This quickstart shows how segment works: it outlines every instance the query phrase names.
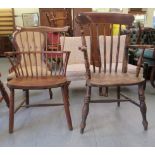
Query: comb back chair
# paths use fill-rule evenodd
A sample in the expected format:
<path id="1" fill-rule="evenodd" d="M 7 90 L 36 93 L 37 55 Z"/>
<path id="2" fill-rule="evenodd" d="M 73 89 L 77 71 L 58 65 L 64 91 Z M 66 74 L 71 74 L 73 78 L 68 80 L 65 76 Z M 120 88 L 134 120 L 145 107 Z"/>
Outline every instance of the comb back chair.
<path id="1" fill-rule="evenodd" d="M 50 94 L 50 98 L 52 98 L 52 93 L 51 88 L 60 87 L 62 88 L 64 103 L 67 119 L 69 124 L 69 128 L 72 129 L 70 114 L 68 108 L 69 101 L 68 100 L 68 86 L 70 82 L 66 78 L 66 70 L 69 56 L 69 52 L 63 52 L 63 46 L 64 42 L 62 42 L 60 50 L 60 42 L 52 44 L 52 41 L 50 45 L 52 51 L 48 51 L 48 33 L 55 33 L 61 35 L 61 39 L 65 39 L 65 32 L 68 31 L 68 27 L 56 28 L 41 26 L 34 28 L 18 28 L 13 36 L 13 43 L 16 49 L 16 51 L 11 54 L 6 52 L 6 54 L 9 59 L 12 66 L 11 69 L 10 80 L 8 80 L 8 86 L 11 91 L 11 96 L 10 119 L 10 123 L 9 132 L 11 133 L 13 132 L 13 128 L 14 112 L 17 112 L 20 108 L 24 106 L 28 107 L 33 106 L 53 106 L 53 104 L 29 105 L 29 90 L 38 89 L 49 89 Z M 26 99 L 14 110 L 14 89 L 23 89 L 26 93 L 25 95 Z M 56 105 L 62 105 L 61 103 Z M 57 73 L 59 70 L 59 74 Z M 23 104 L 26 103 L 26 105 Z M 56 47 L 57 44 L 57 49 Z"/>
<path id="2" fill-rule="evenodd" d="M 128 73 L 128 48 L 134 47 L 130 45 L 129 35 L 128 37 L 129 30 L 126 35 L 121 35 L 122 29 L 122 25 L 126 25 L 127 28 L 131 26 L 131 25 L 134 20 L 134 16 L 128 14 L 108 13 L 84 12 L 86 13 L 80 13 L 76 18 L 76 20 L 79 25 L 81 32 L 82 45 L 80 48 L 84 55 L 86 72 L 86 92 L 84 100 L 84 103 L 82 111 L 82 119 L 80 132 L 83 133 L 86 125 L 86 121 L 89 110 L 89 103 L 102 103 L 116 102 L 118 106 L 120 106 L 120 102 L 124 102 L 129 101 L 139 107 L 141 112 L 143 121 L 142 122 L 145 130 L 147 130 L 148 124 L 146 117 L 146 108 L 144 91 L 143 86 L 145 81 L 140 72 L 143 54 L 146 47 L 137 45 L 138 47 L 144 49 L 138 61 L 136 71 L 135 73 Z M 118 98 L 114 99 L 93 100 L 91 97 L 91 91 L 92 87 L 97 87 L 101 88 L 103 87 L 107 88 L 112 87 L 117 87 L 116 97 Z M 121 86 L 132 86 L 137 84 L 138 88 L 138 92 L 140 103 L 138 103 L 125 95 L 121 93 Z M 84 27 L 86 27 L 90 32 L 90 46 L 93 50 L 90 56 L 88 56 L 87 49 L 88 48 L 86 43 Z M 119 24 L 119 32 L 117 36 L 113 36 L 113 24 Z M 102 29 L 102 33 L 99 33 L 99 29 Z M 124 42 L 124 47 L 121 46 L 122 42 Z M 106 35 L 107 30 L 110 35 Z M 93 70 L 89 69 L 93 66 Z"/>
<path id="3" fill-rule="evenodd" d="M 69 28 L 68 26 L 60 28 L 48 27 L 44 26 L 41 26 L 37 27 L 17 27 L 14 33 L 13 34 L 12 41 L 16 51 L 27 52 L 39 51 L 40 52 L 45 51 L 43 50 L 47 51 L 51 50 L 52 51 L 63 51 L 64 45 L 65 36 Z M 8 76 L 8 80 L 10 80 L 15 77 L 15 73 L 13 69 L 11 67 L 9 71 L 10 72 Z M 62 40 L 61 45 L 59 39 L 54 40 L 56 39 L 52 36 L 49 40 L 49 34 L 55 34 L 56 32 L 58 39 L 61 35 Z M 33 65 L 32 70 L 35 69 L 35 64 L 33 58 L 31 64 Z M 53 96 L 51 89 L 49 89 L 50 100 Z M 28 72 L 31 73 L 30 70 L 30 68 L 28 68 Z M 21 59 L 22 61 L 24 60 L 22 59 Z M 26 93 L 29 94 L 29 92 Z M 45 67 L 44 69 L 46 69 Z"/>

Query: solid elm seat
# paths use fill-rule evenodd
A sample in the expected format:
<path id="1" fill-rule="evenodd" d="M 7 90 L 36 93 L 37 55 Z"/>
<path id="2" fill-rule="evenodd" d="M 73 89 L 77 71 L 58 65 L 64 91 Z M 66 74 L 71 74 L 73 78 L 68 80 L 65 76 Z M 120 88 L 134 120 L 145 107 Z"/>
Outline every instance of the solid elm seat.
<path id="1" fill-rule="evenodd" d="M 60 87 L 68 83 L 67 79 L 65 78 L 67 77 L 56 76 L 54 77 L 47 77 L 31 78 L 32 77 L 26 78 L 27 77 L 21 78 L 15 78 L 9 81 L 8 82 L 7 84 L 9 88 L 20 89 L 30 89 L 31 86 L 31 90 L 38 89 L 42 89 L 46 88 L 46 89 L 50 88 L 54 88 L 60 86 Z"/>
<path id="2" fill-rule="evenodd" d="M 99 86 L 117 86 L 122 85 L 120 86 L 130 85 L 134 85 L 138 83 L 144 82 L 144 78 L 140 77 L 136 78 L 134 74 L 124 73 L 110 73 L 112 74 L 108 73 L 104 74 L 104 73 L 99 74 L 97 73 L 92 73 L 91 75 L 91 79 L 87 81 L 88 85 Z"/>

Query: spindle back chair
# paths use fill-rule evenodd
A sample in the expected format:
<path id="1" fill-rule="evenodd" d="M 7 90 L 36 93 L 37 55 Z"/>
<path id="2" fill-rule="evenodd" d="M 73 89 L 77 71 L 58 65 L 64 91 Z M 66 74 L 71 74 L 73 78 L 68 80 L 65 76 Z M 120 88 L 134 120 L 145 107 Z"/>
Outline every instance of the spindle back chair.
<path id="1" fill-rule="evenodd" d="M 8 86 L 11 91 L 11 96 L 10 119 L 10 127 L 9 129 L 10 133 L 13 132 L 13 128 L 14 112 L 18 111 L 23 105 L 26 101 L 26 107 L 35 106 L 43 106 L 45 105 L 29 105 L 29 90 L 34 89 L 49 89 L 50 94 L 50 98 L 52 98 L 52 93 L 51 88 L 60 87 L 62 88 L 65 109 L 70 130 L 72 128 L 70 114 L 68 108 L 68 86 L 70 82 L 66 78 L 66 69 L 68 61 L 69 56 L 69 52 L 63 52 L 63 46 L 64 42 L 62 41 L 60 52 L 58 49 L 53 51 L 48 51 L 48 32 L 54 33 L 56 32 L 61 34 L 61 38 L 65 40 L 65 33 L 68 29 L 68 27 L 58 28 L 54 28 L 42 26 L 41 27 L 31 28 L 20 28 L 14 33 L 13 38 L 13 42 L 17 52 L 9 53 L 5 53 L 9 59 L 12 66 L 11 69 L 13 76 L 8 82 Z M 14 111 L 14 89 L 23 89 L 26 93 L 26 98 L 25 102 L 23 101 Z M 51 106 L 48 103 L 46 106 Z M 62 105 L 61 103 L 57 105 Z"/>
<path id="2" fill-rule="evenodd" d="M 43 26 L 38 26 L 40 27 L 17 27 L 15 32 L 13 33 L 13 37 L 12 41 L 16 51 L 20 52 L 28 52 L 39 51 L 39 52 L 51 50 L 52 51 L 63 51 L 64 47 L 65 39 L 65 35 L 68 30 L 69 27 L 68 26 L 60 28 L 55 28 Z M 59 39 L 54 41 L 54 40 L 52 36 L 49 41 L 49 33 L 50 34 L 55 34 L 53 33 L 57 33 L 58 36 L 61 36 L 61 45 Z M 15 75 L 15 74 L 10 68 L 10 73 L 8 77 L 8 79 L 12 79 Z M 33 59 L 32 61 L 32 65 L 34 63 Z M 49 43 L 50 41 L 50 45 Z M 50 53 L 49 54 L 50 56 Z"/>
<path id="3" fill-rule="evenodd" d="M 38 27 L 17 27 L 14 33 L 13 34 L 12 41 L 16 51 L 25 52 L 33 52 L 38 51 L 40 52 L 49 50 L 56 51 L 63 50 L 65 38 L 65 34 L 66 34 L 69 28 L 68 26 L 59 28 L 49 27 L 44 26 L 40 26 Z M 58 36 L 61 36 L 62 41 L 61 42 L 61 46 L 59 40 L 54 40 L 52 36 L 49 41 L 49 34 L 55 34 L 53 33 L 57 33 Z M 10 72 L 10 73 L 8 76 L 8 80 L 10 80 L 15 77 L 15 72 L 14 72 L 11 67 Z M 34 69 L 35 71 L 35 62 L 33 58 L 30 63 L 33 63 L 32 70 Z M 53 96 L 52 90 L 49 89 L 50 100 Z M 28 66 L 27 68 L 29 73 L 31 73 L 30 71 L 30 67 Z M 22 59 L 20 60 L 20 56 L 19 59 L 22 63 L 24 63 L 24 59 Z M 28 94 L 29 94 L 29 92 L 25 92 Z M 50 56 L 50 52 L 48 55 Z M 46 68 L 43 69 L 46 70 Z M 39 57 L 38 60 L 39 62 Z M 53 60 L 54 61 L 55 57 Z"/>
<path id="4" fill-rule="evenodd" d="M 112 13 L 106 13 L 84 12 L 86 13 L 81 13 L 77 16 L 76 20 L 80 27 L 81 31 L 82 46 L 80 48 L 84 55 L 86 72 L 87 77 L 86 82 L 86 93 L 84 101 L 84 104 L 82 112 L 81 133 L 83 133 L 86 125 L 86 120 L 89 110 L 89 103 L 108 102 L 117 102 L 118 106 L 120 106 L 120 102 L 130 101 L 132 103 L 140 107 L 143 119 L 143 125 L 145 130 L 147 129 L 148 123 L 146 119 L 146 108 L 144 92 L 143 88 L 144 80 L 141 76 L 140 71 L 142 60 L 143 52 L 138 62 L 137 67 L 135 74 L 128 73 L 128 49 L 130 44 L 130 40 L 128 35 L 129 31 L 127 31 L 127 35 L 121 35 L 122 29 L 122 25 L 126 25 L 126 28 L 130 27 L 134 20 L 133 16 L 128 14 Z M 91 87 L 98 87 L 100 88 L 105 87 L 107 88 L 113 86 L 117 88 L 117 99 L 103 100 L 91 100 Z M 138 85 L 138 92 L 140 101 L 140 105 L 125 95 L 120 92 L 121 86 L 129 86 L 131 85 Z M 91 53 L 88 57 L 84 28 L 85 26 L 90 32 L 90 42 Z M 119 27 L 119 31 L 118 35 L 114 36 L 113 33 L 113 25 L 118 23 Z M 141 46 L 144 52 L 145 47 Z M 89 68 L 92 66 L 93 67 L 93 71 Z M 123 42 L 124 47 L 120 46 Z M 123 97 L 123 99 L 120 98 Z"/>

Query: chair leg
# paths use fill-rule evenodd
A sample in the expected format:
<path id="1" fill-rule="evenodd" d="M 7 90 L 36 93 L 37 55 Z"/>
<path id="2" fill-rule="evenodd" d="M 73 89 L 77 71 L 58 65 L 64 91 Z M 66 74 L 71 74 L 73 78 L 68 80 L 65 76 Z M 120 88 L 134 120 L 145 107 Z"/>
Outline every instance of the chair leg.
<path id="1" fill-rule="evenodd" d="M 84 99 L 84 105 L 82 111 L 82 119 L 80 133 L 83 134 L 85 126 L 86 126 L 86 122 L 87 116 L 89 112 L 89 105 L 91 94 L 91 88 L 92 87 L 88 86 L 86 88 L 86 95 Z"/>
<path id="2" fill-rule="evenodd" d="M 66 85 L 61 88 L 62 92 L 63 99 L 65 112 L 68 126 L 69 130 L 72 130 L 73 129 L 72 124 L 72 122 L 69 108 L 69 95 L 68 91 L 69 93 L 68 88 L 68 84 Z"/>
<path id="3" fill-rule="evenodd" d="M 27 107 L 29 104 L 29 90 L 25 90 L 26 102 Z"/>
<path id="4" fill-rule="evenodd" d="M 153 66 L 151 71 L 150 80 L 151 84 L 155 89 L 155 66 Z"/>
<path id="5" fill-rule="evenodd" d="M 120 99 L 120 86 L 118 86 L 117 89 L 117 99 Z M 120 101 L 118 101 L 117 104 L 118 107 L 120 107 Z"/>
<path id="6" fill-rule="evenodd" d="M 10 89 L 10 99 L 9 112 L 9 133 L 13 133 L 14 125 L 14 89 Z"/>
<path id="7" fill-rule="evenodd" d="M 0 91 L 2 95 L 2 97 L 5 101 L 8 108 L 9 106 L 9 101 L 10 103 L 9 98 L 9 97 L 6 91 L 2 82 L 0 80 Z"/>
<path id="8" fill-rule="evenodd" d="M 99 87 L 99 94 L 100 96 L 104 96 L 107 97 L 108 95 L 108 87 Z"/>
<path id="9" fill-rule="evenodd" d="M 53 97 L 53 94 L 51 88 L 49 90 L 50 99 L 54 98 Z"/>
<path id="10" fill-rule="evenodd" d="M 143 72 L 143 76 L 145 80 L 144 87 L 144 91 L 146 87 L 146 83 L 148 75 L 148 70 L 149 68 L 147 63 L 144 63 Z"/>
<path id="11" fill-rule="evenodd" d="M 143 119 L 142 123 L 144 127 L 144 130 L 147 130 L 148 126 L 148 123 L 146 118 L 146 114 L 147 108 L 145 102 L 144 87 L 144 83 L 142 83 L 138 85 L 138 91 L 140 103 L 140 110 L 142 115 L 142 119 Z"/>

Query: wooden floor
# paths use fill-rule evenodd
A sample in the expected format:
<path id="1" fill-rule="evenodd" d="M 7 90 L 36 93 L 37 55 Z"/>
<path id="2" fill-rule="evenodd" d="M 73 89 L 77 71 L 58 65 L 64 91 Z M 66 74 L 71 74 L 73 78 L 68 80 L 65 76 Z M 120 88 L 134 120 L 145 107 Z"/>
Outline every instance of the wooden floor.
<path id="1" fill-rule="evenodd" d="M 83 99 L 85 91 L 85 81 L 80 81 L 78 82 L 72 82 L 70 88 L 70 108 L 73 124 L 73 131 L 69 131 L 67 127 L 64 110 L 63 107 L 42 107 L 34 108 L 22 109 L 16 113 L 15 118 L 15 128 L 14 133 L 10 135 L 8 132 L 8 110 L 5 105 L 4 100 L 0 105 L 0 146 L 76 146 L 74 147 L 81 146 L 134 146 L 155 146 L 155 90 L 151 87 L 150 83 L 147 83 L 146 96 L 146 101 L 148 109 L 147 113 L 148 123 L 149 121 L 148 131 L 143 130 L 141 114 L 137 107 L 127 102 L 121 104 L 120 108 L 117 107 L 117 104 L 113 103 L 107 104 L 90 104 L 90 112 L 88 116 L 86 129 L 83 135 L 80 134 L 81 111 L 83 103 Z M 48 90 L 41 91 L 30 91 L 30 103 L 47 103 L 51 102 L 49 98 Z M 4 58 L 0 58 L 0 65 L 2 76 L 3 74 L 2 80 L 5 84 L 8 68 L 8 61 Z M 129 87 L 123 87 L 123 92 L 129 95 L 133 98 L 137 98 L 137 93 L 136 86 L 134 90 Z M 58 89 L 54 89 L 53 96 L 54 98 L 52 102 L 58 102 L 62 101 L 61 97 L 61 91 Z M 22 91 L 17 91 L 16 96 L 16 100 L 17 102 L 21 100 L 23 96 Z M 98 98 L 98 89 L 94 88 L 92 91 L 93 93 L 93 98 Z M 116 97 L 115 88 L 111 88 L 110 91 L 111 93 L 110 97 Z"/>

